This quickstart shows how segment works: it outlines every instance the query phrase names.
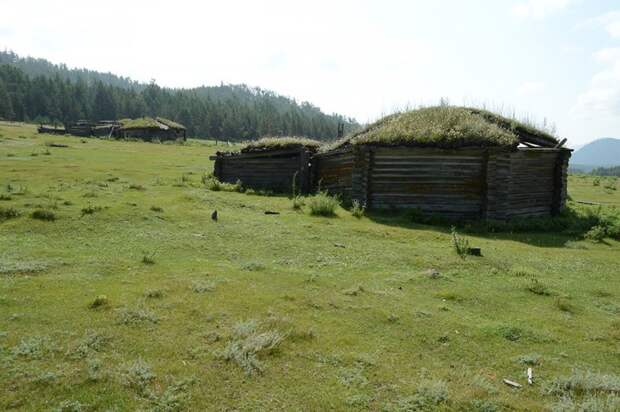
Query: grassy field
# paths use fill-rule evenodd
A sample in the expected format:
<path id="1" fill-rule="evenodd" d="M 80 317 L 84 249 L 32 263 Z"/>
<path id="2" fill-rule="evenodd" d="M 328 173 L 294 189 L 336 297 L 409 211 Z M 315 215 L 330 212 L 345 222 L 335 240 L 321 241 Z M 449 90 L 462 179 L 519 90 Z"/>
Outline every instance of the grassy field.
<path id="1" fill-rule="evenodd" d="M 129 410 L 371 410 L 376 411 L 455 410 L 618 410 L 620 386 L 620 243 L 610 239 L 592 243 L 573 233 L 464 234 L 472 246 L 481 246 L 483 257 L 460 258 L 454 251 L 449 227 L 414 224 L 403 215 L 378 214 L 357 218 L 339 207 L 336 217 L 314 217 L 305 208 L 294 210 L 290 198 L 207 190 L 200 178 L 213 168 L 208 156 L 225 147 L 209 142 L 189 141 L 185 146 L 37 135 L 34 126 L 0 123 L 0 258 L 0 410 L 124 411 Z M 620 206 L 620 191 L 594 185 L 592 177 L 570 177 L 572 199 Z M 526 368 L 533 367 L 534 383 L 527 385 Z M 518 389 L 503 384 L 505 378 L 524 385 Z M 210 217 L 217 210 L 217 222 Z"/>

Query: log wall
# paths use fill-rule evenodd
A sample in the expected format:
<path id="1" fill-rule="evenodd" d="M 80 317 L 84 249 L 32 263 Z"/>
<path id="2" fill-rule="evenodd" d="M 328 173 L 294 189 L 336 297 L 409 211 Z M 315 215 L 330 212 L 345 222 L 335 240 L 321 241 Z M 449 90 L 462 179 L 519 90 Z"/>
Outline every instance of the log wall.
<path id="1" fill-rule="evenodd" d="M 214 174 L 221 182 L 236 183 L 239 179 L 245 187 L 262 190 L 268 190 L 276 192 L 292 193 L 293 180 L 295 177 L 297 190 L 302 193 L 308 193 L 311 187 L 310 155 L 306 150 L 292 150 L 269 151 L 258 153 L 219 153 L 214 157 L 215 163 Z"/>
<path id="2" fill-rule="evenodd" d="M 383 209 L 415 208 L 426 214 L 433 214 L 456 219 L 495 219 L 504 220 L 512 218 L 555 215 L 565 207 L 569 151 L 561 149 L 535 148 L 521 148 L 517 150 L 493 149 L 459 149 L 451 150 L 399 147 L 356 146 L 342 151 L 315 156 L 315 181 L 321 181 L 321 187 L 333 194 L 339 194 L 346 200 L 356 200 L 370 208 Z"/>
<path id="3" fill-rule="evenodd" d="M 355 158 L 352 150 L 348 150 L 331 152 L 314 156 L 313 161 L 313 179 L 315 183 L 315 190 L 325 190 L 332 195 L 336 195 L 346 202 L 351 200 L 352 186 L 354 163 Z"/>
<path id="4" fill-rule="evenodd" d="M 377 208 L 415 208 L 426 214 L 435 214 L 447 217 L 476 218 L 480 216 L 482 204 L 484 155 L 482 150 L 445 150 L 410 148 L 372 148 L 370 152 L 370 159 L 368 207 Z"/>

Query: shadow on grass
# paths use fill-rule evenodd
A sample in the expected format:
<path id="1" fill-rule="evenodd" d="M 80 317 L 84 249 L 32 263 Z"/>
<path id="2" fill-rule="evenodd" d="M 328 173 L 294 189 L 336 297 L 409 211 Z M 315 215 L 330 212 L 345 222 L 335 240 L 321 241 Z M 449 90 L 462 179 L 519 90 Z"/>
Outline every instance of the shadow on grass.
<path id="1" fill-rule="evenodd" d="M 570 207 L 557 216 L 549 217 L 520 218 L 507 221 L 487 221 L 479 220 L 475 221 L 453 220 L 434 215 L 424 215 L 418 210 L 373 210 L 365 212 L 366 217 L 379 224 L 406 228 L 430 230 L 446 234 L 450 233 L 453 226 L 457 228 L 462 233 L 486 239 L 510 240 L 541 247 L 564 247 L 567 242 L 582 239 L 593 227 L 610 225 L 608 217 L 598 209 L 586 208 L 577 209 Z"/>

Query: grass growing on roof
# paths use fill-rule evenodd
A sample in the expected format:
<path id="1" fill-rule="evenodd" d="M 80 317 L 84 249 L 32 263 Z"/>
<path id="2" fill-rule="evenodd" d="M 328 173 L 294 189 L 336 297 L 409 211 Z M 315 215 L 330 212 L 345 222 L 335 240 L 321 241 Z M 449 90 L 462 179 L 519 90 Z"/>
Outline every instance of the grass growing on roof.
<path id="1" fill-rule="evenodd" d="M 155 118 L 147 117 L 141 117 L 143 118 L 131 119 L 124 119 L 120 120 L 123 129 L 129 129 L 152 128 L 160 128 L 185 129 L 184 126 L 171 120 L 160 117 Z"/>
<path id="2" fill-rule="evenodd" d="M 549 142 L 558 142 L 555 138 L 546 132 L 536 129 L 529 125 L 485 110 L 462 107 L 448 106 L 437 106 L 397 113 L 387 116 L 359 131 L 332 144 L 322 147 L 320 151 L 327 151 L 349 145 L 377 144 L 377 145 L 451 148 L 468 147 L 516 147 L 519 143 L 519 134 L 527 133 Z"/>
<path id="3" fill-rule="evenodd" d="M 185 128 L 182 124 L 178 123 L 166 118 L 160 117 L 156 117 L 156 120 L 161 123 L 173 129 L 185 129 Z"/>
<path id="4" fill-rule="evenodd" d="M 272 150 L 285 149 L 299 147 L 305 147 L 314 150 L 318 149 L 321 145 L 321 142 L 312 139 L 301 137 L 269 137 L 265 138 L 262 138 L 256 141 L 251 142 L 241 149 L 241 152 L 251 152 L 267 150 Z"/>

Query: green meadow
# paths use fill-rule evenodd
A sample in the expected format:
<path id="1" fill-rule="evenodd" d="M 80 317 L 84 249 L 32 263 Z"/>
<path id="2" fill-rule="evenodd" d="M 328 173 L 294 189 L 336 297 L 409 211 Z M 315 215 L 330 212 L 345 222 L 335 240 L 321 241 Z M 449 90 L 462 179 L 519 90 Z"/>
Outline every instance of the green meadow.
<path id="1" fill-rule="evenodd" d="M 89 139 L 37 134 L 34 125 L 0 122 L 0 410 L 32 411 L 235 410 L 338 411 L 495 410 L 620 410 L 620 242 L 603 234 L 586 236 L 587 228 L 545 229 L 457 227 L 458 237 L 481 249 L 483 257 L 456 254 L 450 226 L 416 223 L 407 213 L 355 213 L 338 206 L 333 217 L 312 216 L 309 200 L 229 190 L 233 187 L 208 184 L 213 165 L 208 156 L 233 146 L 191 139 L 184 145 Z M 570 176 L 570 207 L 575 216 L 616 215 L 620 196 L 616 179 Z M 503 383 L 504 378 L 522 385 L 518 389 Z M 528 385 L 526 369 L 532 368 L 533 382 Z"/>

